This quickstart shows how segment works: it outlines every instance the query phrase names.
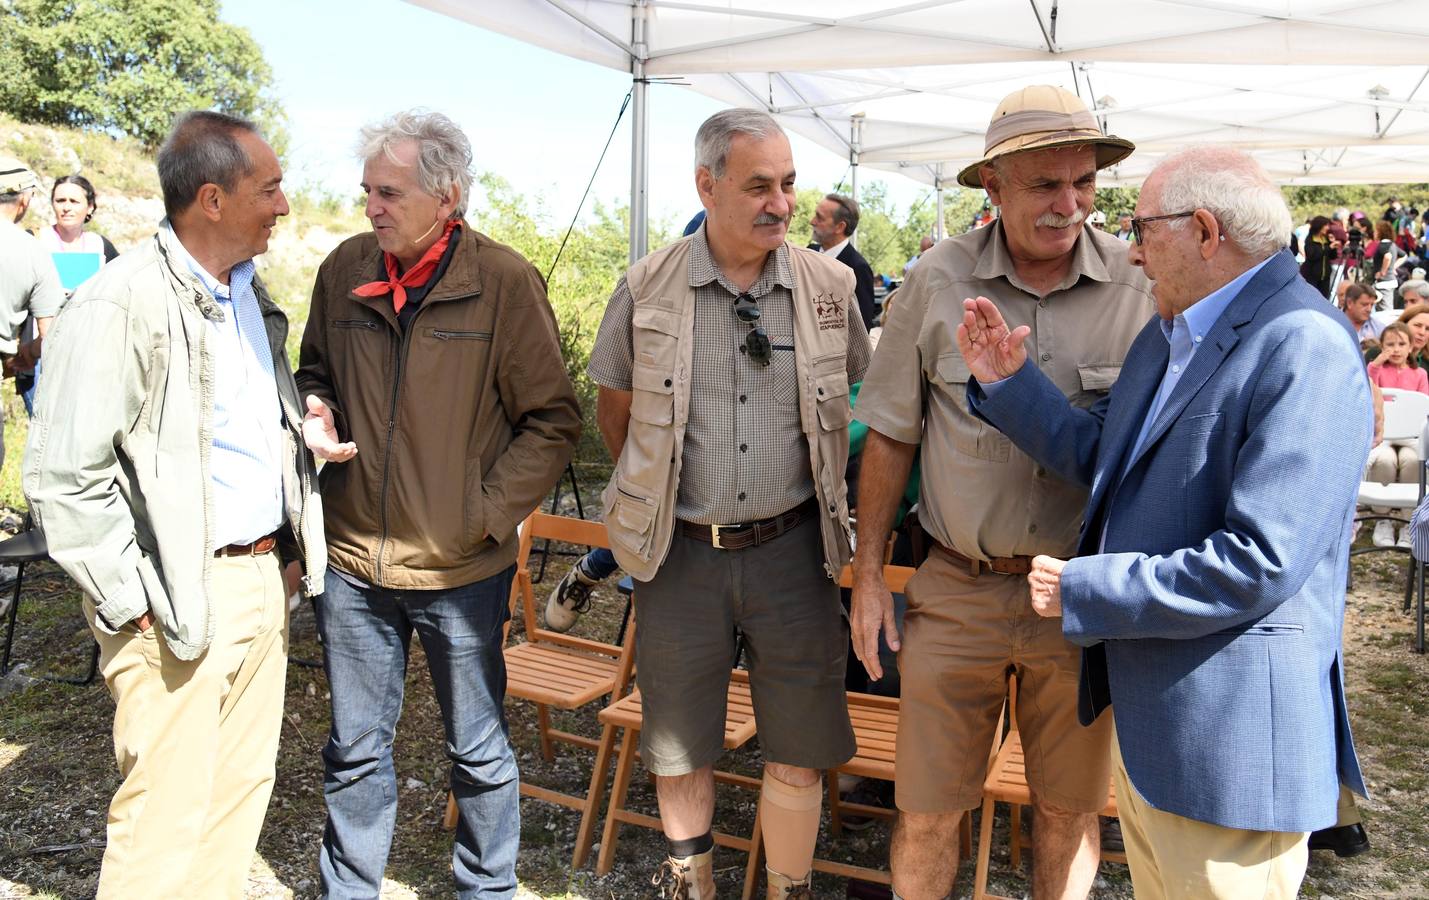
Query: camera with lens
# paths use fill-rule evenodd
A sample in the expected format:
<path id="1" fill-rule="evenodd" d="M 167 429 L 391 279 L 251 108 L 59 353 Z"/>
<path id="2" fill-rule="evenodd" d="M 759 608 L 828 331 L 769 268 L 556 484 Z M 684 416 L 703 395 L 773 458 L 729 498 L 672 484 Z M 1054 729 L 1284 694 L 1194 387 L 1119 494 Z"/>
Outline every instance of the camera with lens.
<path id="1" fill-rule="evenodd" d="M 1348 243 L 1352 245 L 1357 245 L 1362 244 L 1364 237 L 1364 232 L 1358 228 L 1350 228 L 1347 232 Z"/>

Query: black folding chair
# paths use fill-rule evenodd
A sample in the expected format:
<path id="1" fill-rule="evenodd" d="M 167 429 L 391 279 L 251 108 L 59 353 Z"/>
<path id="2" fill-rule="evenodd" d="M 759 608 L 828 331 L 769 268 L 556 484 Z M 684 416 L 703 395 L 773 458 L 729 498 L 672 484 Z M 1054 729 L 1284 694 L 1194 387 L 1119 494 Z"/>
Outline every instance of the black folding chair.
<path id="1" fill-rule="evenodd" d="M 17 570 L 11 602 L 7 617 L 7 629 L 0 657 L 0 678 L 9 673 L 18 612 L 20 604 L 26 565 L 49 559 L 45 538 L 39 530 L 29 526 L 27 522 L 28 529 L 0 543 L 0 564 L 15 565 Z M 87 674 L 82 677 L 70 677 L 45 675 L 33 676 L 43 680 L 83 685 L 91 684 L 98 672 L 99 646 L 94 642 Z"/>

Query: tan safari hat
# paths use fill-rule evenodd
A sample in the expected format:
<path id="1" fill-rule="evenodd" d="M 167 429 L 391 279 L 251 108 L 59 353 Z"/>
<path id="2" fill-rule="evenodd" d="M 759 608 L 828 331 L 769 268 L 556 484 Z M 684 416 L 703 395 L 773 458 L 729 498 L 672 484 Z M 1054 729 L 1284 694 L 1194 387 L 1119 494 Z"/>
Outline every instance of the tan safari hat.
<path id="1" fill-rule="evenodd" d="M 18 193 L 25 190 L 38 187 L 38 179 L 32 170 L 21 160 L 7 156 L 0 156 L 0 194 Z"/>
<path id="2" fill-rule="evenodd" d="M 1096 120 L 1079 97 L 1059 87 L 1048 85 L 1034 85 L 1019 90 L 1004 98 L 993 114 L 985 136 L 985 153 L 983 158 L 963 169 L 956 178 L 959 184 L 972 188 L 983 187 L 979 168 L 999 157 L 1025 151 L 1092 144 L 1096 146 L 1097 169 L 1113 165 L 1131 154 L 1135 148 L 1130 141 L 1101 133 Z"/>

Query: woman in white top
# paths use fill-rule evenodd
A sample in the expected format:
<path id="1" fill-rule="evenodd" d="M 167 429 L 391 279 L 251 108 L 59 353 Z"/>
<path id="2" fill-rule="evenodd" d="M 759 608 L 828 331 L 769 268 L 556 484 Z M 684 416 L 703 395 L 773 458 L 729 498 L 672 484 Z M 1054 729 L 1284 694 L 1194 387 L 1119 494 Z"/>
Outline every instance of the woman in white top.
<path id="1" fill-rule="evenodd" d="M 53 254 L 86 253 L 97 256 L 99 266 L 117 257 L 118 251 L 109 240 L 98 233 L 84 230 L 84 226 L 92 219 L 96 208 L 96 192 L 91 183 L 82 175 L 68 175 L 57 179 L 52 189 L 51 201 L 56 220 L 53 226 L 41 229 L 37 237 L 44 248 Z M 32 411 L 35 392 L 40 373 L 40 365 L 37 361 L 34 370 L 16 370 L 16 390 L 22 397 L 28 415 Z M 33 339 L 33 321 L 26 323 L 23 333 L 27 339 Z M 64 284 L 67 295 L 73 292 L 75 284 Z"/>
<path id="2" fill-rule="evenodd" d="M 119 254 L 110 241 L 97 233 L 84 231 L 84 225 L 91 221 L 96 209 L 96 192 L 91 183 L 82 175 L 68 175 L 57 179 L 52 189 L 51 201 L 56 220 L 55 226 L 41 230 L 39 237 L 46 249 L 54 253 L 69 252 L 100 253 L 103 262 L 108 262 Z"/>

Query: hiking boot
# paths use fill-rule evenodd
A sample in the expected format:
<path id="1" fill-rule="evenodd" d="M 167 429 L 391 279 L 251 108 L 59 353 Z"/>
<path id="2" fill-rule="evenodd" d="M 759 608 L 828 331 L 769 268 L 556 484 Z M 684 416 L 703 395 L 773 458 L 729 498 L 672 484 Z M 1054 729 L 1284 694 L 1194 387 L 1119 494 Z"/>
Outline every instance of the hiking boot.
<path id="1" fill-rule="evenodd" d="M 651 879 L 651 885 L 656 888 L 658 900 L 714 900 L 715 891 L 712 862 L 712 850 L 686 857 L 666 857 Z"/>
<path id="2" fill-rule="evenodd" d="M 796 881 L 784 875 L 766 867 L 767 886 L 766 895 L 766 900 L 813 900 L 814 896 L 811 887 L 812 872 L 802 880 Z"/>
<path id="3" fill-rule="evenodd" d="M 887 809 L 893 809 L 893 783 L 874 779 L 862 779 L 852 790 L 842 796 L 843 802 Z M 866 830 L 875 824 L 877 820 L 871 816 L 855 812 L 851 812 L 841 817 L 841 823 L 844 828 L 854 832 Z"/>
<path id="4" fill-rule="evenodd" d="M 590 593 L 599 580 L 591 577 L 584 569 L 582 557 L 561 580 L 548 599 L 544 612 L 545 624 L 548 629 L 563 633 L 570 630 L 582 614 L 589 609 L 591 600 Z"/>

